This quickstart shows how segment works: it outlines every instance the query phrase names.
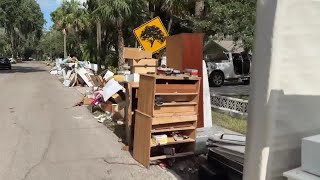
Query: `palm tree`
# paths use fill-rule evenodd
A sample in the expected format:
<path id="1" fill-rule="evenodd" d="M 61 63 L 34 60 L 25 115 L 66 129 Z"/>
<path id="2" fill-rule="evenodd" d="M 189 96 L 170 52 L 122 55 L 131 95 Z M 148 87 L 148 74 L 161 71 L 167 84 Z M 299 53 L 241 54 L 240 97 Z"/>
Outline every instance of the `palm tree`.
<path id="1" fill-rule="evenodd" d="M 51 16 L 54 23 L 55 21 L 55 28 L 58 30 L 62 31 L 62 32 L 64 36 L 64 56 L 66 59 L 67 55 L 67 47 L 66 49 L 67 43 L 67 29 L 70 28 L 70 24 L 68 24 L 67 19 L 65 16 L 65 12 L 63 8 L 63 6 L 61 6 L 55 11 L 51 13 Z"/>
<path id="2" fill-rule="evenodd" d="M 162 9 L 168 13 L 170 17 L 169 24 L 168 22 L 168 26 L 167 30 L 169 34 L 170 33 L 173 22 L 173 17 L 176 16 L 181 16 L 185 14 L 186 6 L 187 6 L 188 0 L 165 0 L 162 6 Z"/>
<path id="3" fill-rule="evenodd" d="M 104 20 L 111 23 L 115 25 L 117 29 L 117 34 L 118 44 L 117 42 L 118 50 L 118 56 L 119 54 L 118 63 L 118 67 L 122 66 L 125 62 L 123 58 L 124 41 L 123 34 L 123 22 L 124 22 L 126 18 L 130 17 L 131 13 L 130 2 L 132 1 L 128 0 L 106 0 L 101 2 L 99 3 L 101 3 L 94 12 L 94 14 L 98 17 L 105 18 L 102 20 Z"/>
<path id="4" fill-rule="evenodd" d="M 196 18 L 200 18 L 203 13 L 205 4 L 204 5 L 204 0 L 196 0 L 195 7 L 195 16 Z"/>
<path id="5" fill-rule="evenodd" d="M 64 36 L 64 57 L 67 57 L 67 37 L 68 33 L 73 32 L 77 32 L 84 29 L 87 25 L 88 20 L 85 11 L 84 7 L 82 8 L 80 3 L 76 0 L 72 0 L 70 1 L 63 1 L 62 5 L 55 11 L 51 13 L 51 16 L 54 23 L 55 21 L 55 28 L 58 30 L 62 31 L 62 32 Z M 76 37 L 80 38 L 80 35 Z"/>

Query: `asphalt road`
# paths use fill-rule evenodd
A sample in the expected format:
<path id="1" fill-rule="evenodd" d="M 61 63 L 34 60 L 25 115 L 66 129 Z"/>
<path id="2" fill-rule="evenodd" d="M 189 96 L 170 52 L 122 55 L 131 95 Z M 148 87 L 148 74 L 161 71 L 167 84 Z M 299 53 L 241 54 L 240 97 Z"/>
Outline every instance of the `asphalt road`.
<path id="1" fill-rule="evenodd" d="M 226 95 L 249 95 L 250 93 L 250 85 L 243 85 L 243 83 L 241 82 L 227 82 L 221 87 L 211 87 L 210 90 L 211 94 Z"/>
<path id="2" fill-rule="evenodd" d="M 135 162 L 129 152 L 121 151 L 123 145 L 118 142 L 118 138 L 112 132 L 102 125 L 97 123 L 93 117 L 85 107 L 71 108 L 82 97 L 75 89 L 63 87 L 56 77 L 49 75 L 47 67 L 44 64 L 28 62 L 14 65 L 12 71 L 0 70 L 0 180 L 85 180 L 128 179 L 176 179 L 172 174 L 159 168 L 158 166 L 153 166 L 149 169 L 142 168 Z"/>

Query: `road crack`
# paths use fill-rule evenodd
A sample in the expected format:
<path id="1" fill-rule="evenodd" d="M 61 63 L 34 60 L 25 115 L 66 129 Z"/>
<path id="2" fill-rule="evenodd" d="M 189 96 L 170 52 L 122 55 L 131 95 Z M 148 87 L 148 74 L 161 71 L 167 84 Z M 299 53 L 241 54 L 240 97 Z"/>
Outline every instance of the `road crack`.
<path id="1" fill-rule="evenodd" d="M 111 162 L 104 158 L 104 160 L 103 158 L 104 162 L 108 163 L 106 164 L 115 165 L 124 165 L 133 166 L 137 166 L 141 168 L 144 168 L 142 166 L 136 163 L 129 163 L 115 162 Z"/>
<path id="2" fill-rule="evenodd" d="M 30 174 L 31 174 L 34 169 L 41 165 L 46 158 L 51 145 L 53 133 L 51 132 L 50 134 L 48 143 L 41 157 L 41 158 L 38 163 L 37 163 L 30 168 L 29 168 L 24 177 L 22 180 L 26 180 Z"/>

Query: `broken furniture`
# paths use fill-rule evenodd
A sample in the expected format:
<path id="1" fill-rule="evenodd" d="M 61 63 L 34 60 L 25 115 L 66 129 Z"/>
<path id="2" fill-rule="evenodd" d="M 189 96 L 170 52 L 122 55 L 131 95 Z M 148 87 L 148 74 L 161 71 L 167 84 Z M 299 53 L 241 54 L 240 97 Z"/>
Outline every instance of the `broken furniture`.
<path id="1" fill-rule="evenodd" d="M 207 146 L 209 147 L 209 151 L 207 157 L 207 162 L 201 165 L 199 169 L 199 180 L 215 179 L 218 180 L 241 180 L 243 175 L 244 159 L 246 138 L 242 135 L 228 134 L 218 134 L 208 139 Z"/>
<path id="2" fill-rule="evenodd" d="M 128 61 L 129 65 L 131 68 L 131 72 L 132 74 L 136 73 L 140 74 L 155 73 L 157 72 L 158 62 L 158 60 L 156 59 L 129 59 Z"/>
<path id="3" fill-rule="evenodd" d="M 150 51 L 145 51 L 138 48 L 134 48 L 126 47 L 124 48 L 123 57 L 125 59 L 148 59 L 152 58 L 152 52 Z"/>
<path id="4" fill-rule="evenodd" d="M 203 78 L 203 33 L 182 33 L 175 35 L 167 37 L 166 58 L 167 66 L 176 70 L 180 70 L 182 73 L 186 69 L 194 69 L 198 70 L 198 75 L 204 80 L 208 80 Z M 203 93 L 200 93 L 199 99 L 198 118 L 198 128 L 204 127 L 203 104 Z M 203 83 L 201 83 L 200 88 L 200 92 L 203 92 Z"/>
<path id="5" fill-rule="evenodd" d="M 138 103 L 138 95 L 139 83 L 135 82 L 125 82 L 127 83 L 122 83 L 126 91 L 126 101 L 125 116 L 126 134 L 126 138 L 127 144 L 131 150 L 132 148 L 133 150 L 133 144 L 134 128 L 135 110 L 137 109 Z"/>
<path id="6" fill-rule="evenodd" d="M 124 56 L 123 56 L 127 64 L 130 66 L 131 72 L 133 74 L 137 73 L 138 74 L 157 73 L 158 61 L 157 59 L 152 59 L 152 52 L 146 51 L 141 50 L 137 48 L 124 48 Z"/>
<path id="7" fill-rule="evenodd" d="M 194 154 L 198 112 L 198 108 L 200 84 L 200 78 L 196 77 L 182 76 L 167 76 L 147 75 L 145 74 L 140 76 L 140 85 L 138 95 L 138 109 L 135 116 L 134 146 L 133 151 L 133 155 L 136 160 L 146 167 L 148 167 L 151 161 L 155 161 L 165 159 L 182 157 Z M 167 144 L 157 144 L 153 142 L 152 137 L 154 135 L 164 135 L 164 134 L 168 135 Z M 182 135 L 185 139 L 176 141 L 172 135 L 173 133 Z"/>

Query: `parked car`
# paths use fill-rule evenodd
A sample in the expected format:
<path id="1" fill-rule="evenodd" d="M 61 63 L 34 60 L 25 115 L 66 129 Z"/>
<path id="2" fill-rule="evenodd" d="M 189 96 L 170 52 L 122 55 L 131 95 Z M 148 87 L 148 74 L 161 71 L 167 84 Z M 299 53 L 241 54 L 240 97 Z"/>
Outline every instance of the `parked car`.
<path id="1" fill-rule="evenodd" d="M 242 80 L 245 84 L 249 84 L 250 82 L 250 71 L 252 59 L 251 55 L 247 53 L 240 53 L 222 52 L 224 53 L 220 53 L 213 56 L 207 56 L 206 59 L 208 69 L 209 77 L 209 81 L 211 85 L 211 86 L 218 87 L 222 86 L 224 84 L 225 80 L 230 81 L 237 81 Z"/>
<path id="2" fill-rule="evenodd" d="M 15 59 L 13 58 L 9 58 L 10 63 L 12 64 L 16 64 L 17 63 Z"/>
<path id="3" fill-rule="evenodd" d="M 11 64 L 9 59 L 4 57 L 0 57 L 0 69 L 9 69 L 10 71 L 11 67 Z"/>

